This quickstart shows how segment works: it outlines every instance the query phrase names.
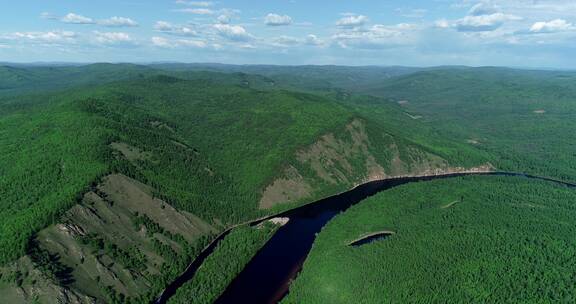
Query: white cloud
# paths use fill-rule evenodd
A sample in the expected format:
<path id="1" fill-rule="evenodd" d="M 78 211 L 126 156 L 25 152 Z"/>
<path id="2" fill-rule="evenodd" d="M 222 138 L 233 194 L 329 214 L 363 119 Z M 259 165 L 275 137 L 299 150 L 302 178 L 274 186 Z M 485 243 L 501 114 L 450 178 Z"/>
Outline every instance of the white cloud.
<path id="1" fill-rule="evenodd" d="M 177 41 L 178 45 L 184 46 L 186 47 L 203 48 L 207 47 L 207 45 L 204 41 L 194 40 L 187 40 L 181 39 Z"/>
<path id="2" fill-rule="evenodd" d="M 218 22 L 222 24 L 229 24 L 231 21 L 231 17 L 227 15 L 219 15 L 217 19 Z"/>
<path id="3" fill-rule="evenodd" d="M 436 21 L 435 20 L 434 26 L 438 28 L 449 28 L 451 27 L 450 22 L 446 19 L 440 19 Z"/>
<path id="4" fill-rule="evenodd" d="M 241 13 L 240 10 L 235 9 L 231 9 L 225 8 L 226 9 L 222 9 L 217 12 L 219 15 L 216 20 L 219 23 L 224 24 L 228 24 L 234 19 L 238 16 L 237 15 Z"/>
<path id="5" fill-rule="evenodd" d="M 115 16 L 108 19 L 100 20 L 98 22 L 99 25 L 101 25 L 109 27 L 134 27 L 139 25 L 133 20 L 129 18 L 123 17 L 119 17 Z"/>
<path id="6" fill-rule="evenodd" d="M 205 8 L 193 8 L 195 9 L 189 8 L 184 8 L 186 9 L 182 9 L 176 10 L 180 12 L 187 13 L 201 15 L 212 15 L 216 13 L 213 10 Z"/>
<path id="7" fill-rule="evenodd" d="M 214 6 L 214 2 L 210 1 L 191 1 L 181 0 L 177 0 L 176 3 L 186 5 L 200 7 L 210 7 Z"/>
<path id="8" fill-rule="evenodd" d="M 155 36 L 151 38 L 151 41 L 154 46 L 166 48 L 170 48 L 174 47 L 172 43 L 167 39 L 163 37 L 161 37 Z"/>
<path id="9" fill-rule="evenodd" d="M 102 44 L 106 44 L 110 45 L 117 44 L 131 44 L 135 41 L 131 38 L 129 34 L 122 32 L 103 32 L 95 31 L 93 32 L 94 36 L 94 40 L 99 43 Z"/>
<path id="10" fill-rule="evenodd" d="M 474 16 L 491 15 L 500 12 L 499 8 L 492 4 L 493 3 L 484 2 L 480 2 L 475 5 L 469 10 L 469 14 L 470 16 Z"/>
<path id="11" fill-rule="evenodd" d="M 368 23 L 368 17 L 361 15 L 350 15 L 344 17 L 337 21 L 336 25 L 340 27 L 347 28 L 351 28 L 363 26 L 367 21 Z"/>
<path id="12" fill-rule="evenodd" d="M 305 40 L 305 44 L 310 45 L 317 46 L 321 46 L 325 44 L 325 42 L 313 34 L 310 34 L 306 36 Z"/>
<path id="13" fill-rule="evenodd" d="M 156 36 L 151 38 L 151 41 L 154 46 L 164 48 L 175 48 L 179 47 L 196 48 L 205 48 L 209 45 L 206 42 L 198 40 L 179 39 L 175 40 L 171 40 L 161 37 Z"/>
<path id="14" fill-rule="evenodd" d="M 52 44 L 71 43 L 75 42 L 77 37 L 76 33 L 69 31 L 48 31 L 44 32 L 16 32 L 2 37 L 5 39 L 12 40 L 16 40 L 24 42 L 39 43 Z"/>
<path id="15" fill-rule="evenodd" d="M 376 24 L 367 29 L 347 31 L 342 31 L 334 35 L 332 38 L 335 43 L 341 47 L 345 48 L 352 47 L 370 49 L 395 47 L 407 45 L 415 43 L 417 38 L 415 34 L 416 34 L 418 27 L 413 24 L 402 23 L 395 25 L 388 25 Z"/>
<path id="16" fill-rule="evenodd" d="M 522 18 L 518 16 L 509 14 L 499 13 L 496 13 L 488 15 L 470 15 L 456 21 L 454 25 L 458 31 L 467 32 L 473 32 L 492 31 L 502 26 L 505 22 L 512 21 L 522 20 Z"/>
<path id="17" fill-rule="evenodd" d="M 217 31 L 219 35 L 233 41 L 249 41 L 255 38 L 247 32 L 244 27 L 238 25 L 220 24 L 216 24 L 212 26 Z"/>
<path id="18" fill-rule="evenodd" d="M 193 29 L 187 26 L 175 25 L 165 21 L 157 21 L 154 26 L 154 30 L 164 33 L 169 34 L 181 36 L 196 36 L 197 32 Z"/>
<path id="19" fill-rule="evenodd" d="M 273 13 L 269 13 L 264 19 L 265 24 L 269 26 L 278 26 L 289 25 L 292 23 L 292 19 L 290 16 L 286 15 L 281 15 Z"/>
<path id="20" fill-rule="evenodd" d="M 60 20 L 65 23 L 76 24 L 93 24 L 96 22 L 91 18 L 87 17 L 73 13 L 68 13 L 68 14 L 61 18 Z"/>
<path id="21" fill-rule="evenodd" d="M 570 23 L 563 19 L 556 19 L 551 21 L 545 22 L 537 22 L 532 25 L 530 29 L 530 33 L 551 33 L 571 31 L 576 30 L 576 26 Z"/>

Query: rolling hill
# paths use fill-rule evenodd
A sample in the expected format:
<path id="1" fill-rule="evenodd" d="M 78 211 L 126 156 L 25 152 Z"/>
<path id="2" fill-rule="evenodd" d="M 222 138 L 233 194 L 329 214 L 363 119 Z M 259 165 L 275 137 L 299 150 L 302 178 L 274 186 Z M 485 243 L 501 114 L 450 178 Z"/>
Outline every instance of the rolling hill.
<path id="1" fill-rule="evenodd" d="M 365 93 L 383 97 L 393 102 L 400 103 L 407 115 L 420 121 L 443 136 L 473 145 L 493 156 L 491 162 L 503 170 L 524 172 L 574 181 L 576 174 L 576 164 L 574 156 L 576 137 L 573 131 L 576 127 L 572 118 L 576 113 L 576 73 L 572 72 L 519 70 L 487 67 L 480 68 L 439 69 L 415 73 L 395 78 L 368 89 Z"/>
<path id="2" fill-rule="evenodd" d="M 487 163 L 481 152 L 468 148 L 465 154 L 450 139 L 403 136 L 424 128 L 404 115 L 398 105 L 382 103 L 380 115 L 371 117 L 362 114 L 349 105 L 327 96 L 271 88 L 268 77 L 235 73 L 150 71 L 147 67 L 91 65 L 58 69 L 48 78 L 46 69 L 33 72 L 11 88 L 25 90 L 33 94 L 4 97 L 0 103 L 1 156 L 0 161 L 1 216 L 4 220 L 0 228 L 1 293 L 9 296 L 14 303 L 34 300 L 84 302 L 94 300 L 106 302 L 149 301 L 169 282 L 176 277 L 207 242 L 226 227 L 343 191 L 365 181 L 391 176 L 458 171 Z M 60 76 L 72 77 L 77 68 L 83 76 L 73 83 L 42 90 Z M 100 73 L 112 73 L 105 80 Z M 71 90 L 67 85 L 79 85 Z"/>

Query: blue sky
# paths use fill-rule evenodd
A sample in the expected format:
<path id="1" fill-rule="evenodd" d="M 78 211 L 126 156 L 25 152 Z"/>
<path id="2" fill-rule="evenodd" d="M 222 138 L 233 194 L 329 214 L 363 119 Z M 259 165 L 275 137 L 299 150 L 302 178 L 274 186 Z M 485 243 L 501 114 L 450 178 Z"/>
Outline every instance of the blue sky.
<path id="1" fill-rule="evenodd" d="M 454 65 L 576 68 L 576 1 L 572 0 L 361 0 L 352 1 L 336 0 L 309 1 L 299 0 L 240 1 L 140 0 L 104 0 L 96 1 L 74 0 L 19 0 L 3 6 L 0 16 L 0 61 L 21 62 L 55 61 L 78 62 L 151 62 L 161 61 L 272 64 L 410 65 L 415 66 Z"/>

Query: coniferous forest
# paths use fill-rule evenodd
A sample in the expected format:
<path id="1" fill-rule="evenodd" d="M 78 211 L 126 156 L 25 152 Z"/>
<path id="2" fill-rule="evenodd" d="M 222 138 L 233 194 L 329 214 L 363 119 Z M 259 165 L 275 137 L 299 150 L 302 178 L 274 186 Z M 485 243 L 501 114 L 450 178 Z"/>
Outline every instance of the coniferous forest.
<path id="1" fill-rule="evenodd" d="M 181 287 L 170 301 L 176 303 L 212 303 L 281 226 L 267 224 L 257 229 L 244 223 L 275 214 L 348 190 L 370 180 L 410 175 L 426 175 L 478 170 L 517 172 L 567 182 L 576 182 L 575 125 L 576 73 L 488 68 L 441 67 L 428 69 L 319 66 L 296 67 L 163 64 L 150 65 L 98 64 L 71 66 L 0 66 L 0 239 L 0 299 L 13 303 L 51 303 L 62 294 L 78 303 L 145 303 L 153 301 L 222 231 L 237 226 L 217 246 L 192 279 Z M 416 183 L 381 192 L 333 219 L 319 234 L 303 270 L 291 286 L 286 303 L 349 303 L 359 299 L 366 303 L 439 302 L 448 298 L 456 302 L 572 302 L 576 244 L 572 243 L 574 190 L 555 183 L 505 176 L 481 176 Z M 380 229 L 396 232 L 388 238 L 357 247 L 347 246 L 349 242 Z"/>

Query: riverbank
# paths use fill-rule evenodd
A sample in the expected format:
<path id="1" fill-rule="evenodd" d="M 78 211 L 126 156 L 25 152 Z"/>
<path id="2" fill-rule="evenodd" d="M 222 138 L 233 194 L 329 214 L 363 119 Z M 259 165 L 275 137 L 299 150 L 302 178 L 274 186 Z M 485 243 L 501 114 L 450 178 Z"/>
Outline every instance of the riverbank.
<path id="1" fill-rule="evenodd" d="M 300 243 L 293 248 L 300 248 L 298 258 L 303 264 L 302 254 L 304 258 L 311 247 L 316 233 L 335 215 L 351 206 L 376 193 L 405 183 L 464 176 L 479 175 L 519 176 L 553 182 L 576 188 L 576 184 L 569 183 L 545 177 L 538 177 L 521 173 L 474 169 L 453 173 L 432 173 L 427 175 L 395 177 L 379 180 L 375 180 L 364 184 L 358 185 L 347 191 L 288 210 L 272 215 L 263 217 L 232 226 L 224 232 L 207 247 L 208 251 L 216 246 L 231 230 L 244 225 L 254 226 L 264 221 L 281 217 L 290 218 L 289 222 L 281 228 L 247 266 L 247 268 L 251 266 L 256 269 L 260 267 L 269 270 L 274 266 L 273 262 L 269 263 L 267 259 L 278 258 L 273 252 L 263 252 L 271 242 L 275 244 L 285 236 L 292 237 Z M 208 255 L 203 252 L 187 269 L 182 276 L 167 288 L 174 291 L 163 293 L 156 303 L 165 303 L 180 285 L 193 277 L 194 273 Z M 310 216 L 318 216 L 323 219 L 317 223 L 312 223 L 309 228 L 312 234 L 308 236 L 292 234 L 291 230 L 298 230 L 290 227 L 298 226 L 300 222 L 292 217 L 300 213 Z M 238 283 L 238 277 L 217 302 L 222 303 L 234 303 L 234 292 L 229 290 L 240 290 L 244 288 L 258 288 L 254 286 L 246 287 Z M 250 278 L 258 277 L 263 278 L 270 277 L 259 274 L 253 274 L 245 269 L 239 276 L 246 276 Z M 265 257 L 262 263 L 252 261 L 261 256 Z M 266 284 L 271 284 L 275 280 L 270 279 Z M 287 278 L 280 278 L 281 282 Z M 288 259 L 294 260 L 295 256 Z M 234 287 L 237 283 L 239 287 Z"/>

